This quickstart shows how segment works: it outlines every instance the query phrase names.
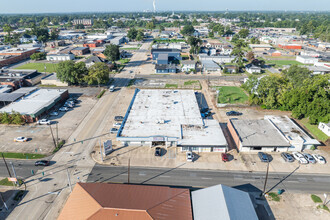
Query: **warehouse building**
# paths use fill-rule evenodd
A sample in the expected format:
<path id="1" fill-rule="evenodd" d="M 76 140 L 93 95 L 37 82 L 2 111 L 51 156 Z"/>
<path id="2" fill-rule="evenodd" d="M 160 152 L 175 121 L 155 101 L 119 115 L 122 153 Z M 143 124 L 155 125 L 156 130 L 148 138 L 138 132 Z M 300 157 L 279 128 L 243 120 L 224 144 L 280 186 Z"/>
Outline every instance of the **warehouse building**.
<path id="1" fill-rule="evenodd" d="M 28 86 L 33 86 L 39 83 L 40 83 L 42 77 L 43 77 L 42 73 L 41 73 L 36 70 L 30 70 L 10 69 L 1 69 L 0 72 L 0 85 L 6 85 L 10 86 L 14 89 L 17 89 L 21 87 Z"/>
<path id="2" fill-rule="evenodd" d="M 221 128 L 218 122 L 211 119 L 203 120 L 200 113 L 196 97 L 193 90 L 141 90 L 137 89 L 125 116 L 117 135 L 117 140 L 126 145 L 151 146 L 162 145 L 167 147 L 172 146 L 177 146 L 183 151 L 210 152 L 225 152 L 227 148 L 227 143 Z"/>
<path id="3" fill-rule="evenodd" d="M 54 106 L 59 102 L 63 101 L 68 98 L 68 90 L 64 89 L 35 89 L 28 94 L 15 101 L 8 105 L 0 109 L 0 112 L 4 113 L 5 112 L 9 113 L 16 112 L 20 113 L 21 115 L 25 117 L 26 122 L 33 122 L 38 120 Z M 24 92 L 23 90 L 21 93 L 17 93 L 17 97 Z M 14 92 L 9 94 L 15 94 Z"/>

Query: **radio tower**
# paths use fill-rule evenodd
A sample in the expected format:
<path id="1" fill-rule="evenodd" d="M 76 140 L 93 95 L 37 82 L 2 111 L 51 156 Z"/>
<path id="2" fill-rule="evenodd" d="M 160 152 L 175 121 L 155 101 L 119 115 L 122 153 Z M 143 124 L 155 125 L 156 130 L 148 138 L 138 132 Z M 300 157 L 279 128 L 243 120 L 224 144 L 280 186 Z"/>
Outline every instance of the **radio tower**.
<path id="1" fill-rule="evenodd" d="M 154 14 L 156 11 L 156 4 L 155 0 L 153 0 L 153 8 Z"/>

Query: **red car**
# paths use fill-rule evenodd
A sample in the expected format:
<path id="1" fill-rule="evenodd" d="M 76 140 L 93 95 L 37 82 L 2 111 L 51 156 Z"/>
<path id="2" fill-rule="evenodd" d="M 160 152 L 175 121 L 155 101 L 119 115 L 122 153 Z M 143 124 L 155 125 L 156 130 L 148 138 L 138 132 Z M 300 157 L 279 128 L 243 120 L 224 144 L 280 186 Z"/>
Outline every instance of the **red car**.
<path id="1" fill-rule="evenodd" d="M 226 153 L 222 153 L 221 155 L 222 157 L 222 161 L 225 162 L 229 161 L 228 158 L 227 154 Z"/>

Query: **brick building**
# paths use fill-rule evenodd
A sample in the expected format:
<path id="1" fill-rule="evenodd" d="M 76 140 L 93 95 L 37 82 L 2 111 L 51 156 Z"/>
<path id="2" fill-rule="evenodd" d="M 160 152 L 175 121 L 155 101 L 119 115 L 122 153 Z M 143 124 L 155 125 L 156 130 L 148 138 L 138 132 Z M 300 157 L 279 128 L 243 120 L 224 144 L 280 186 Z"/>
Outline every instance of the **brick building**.
<path id="1" fill-rule="evenodd" d="M 0 51 L 0 68 L 5 66 L 13 64 L 29 58 L 32 54 L 36 53 L 39 49 L 40 48 L 11 48 L 9 49 Z"/>

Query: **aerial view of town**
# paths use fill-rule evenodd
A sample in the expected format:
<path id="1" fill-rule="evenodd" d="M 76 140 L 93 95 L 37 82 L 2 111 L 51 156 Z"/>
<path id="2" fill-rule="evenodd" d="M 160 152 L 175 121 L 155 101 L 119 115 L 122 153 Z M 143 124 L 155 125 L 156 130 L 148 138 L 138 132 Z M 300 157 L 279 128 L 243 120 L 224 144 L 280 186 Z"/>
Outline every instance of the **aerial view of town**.
<path id="1" fill-rule="evenodd" d="M 303 1 L 235 0 L 229 2 L 217 0 L 135 0 L 65 1 L 15 0 L 6 2 L 1 0 L 0 5 L 0 220 L 259 220 L 330 220 L 330 2 L 326 0 Z"/>

